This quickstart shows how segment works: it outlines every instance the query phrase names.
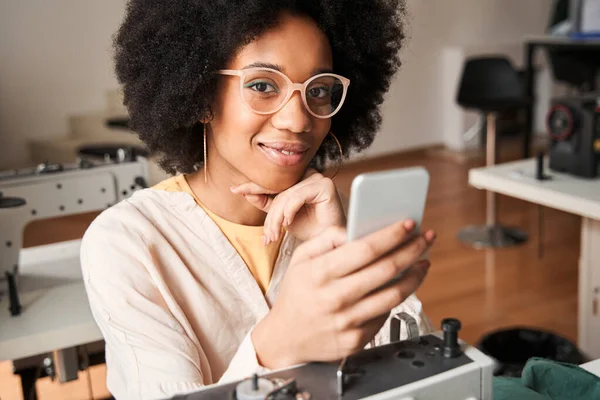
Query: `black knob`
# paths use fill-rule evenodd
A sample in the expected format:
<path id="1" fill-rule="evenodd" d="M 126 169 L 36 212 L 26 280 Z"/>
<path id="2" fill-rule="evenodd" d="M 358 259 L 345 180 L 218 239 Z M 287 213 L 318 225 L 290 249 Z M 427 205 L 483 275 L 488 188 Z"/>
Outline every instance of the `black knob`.
<path id="1" fill-rule="evenodd" d="M 552 178 L 549 176 L 544 174 L 544 153 L 542 152 L 538 152 L 537 156 L 536 171 L 536 179 L 539 180 L 549 180 Z"/>
<path id="2" fill-rule="evenodd" d="M 258 391 L 259 389 L 258 380 L 258 376 L 257 374 L 253 374 L 252 379 L 252 390 L 254 391 Z"/>
<path id="3" fill-rule="evenodd" d="M 15 278 L 15 274 L 7 271 L 6 275 L 8 283 L 9 293 L 9 309 L 12 316 L 17 316 L 21 314 L 21 305 L 19 299 L 16 280 Z"/>
<path id="4" fill-rule="evenodd" d="M 460 347 L 458 343 L 458 332 L 461 328 L 461 322 L 457 319 L 451 318 L 447 318 L 442 321 L 442 327 L 444 338 L 444 344 L 443 353 L 444 357 L 449 358 L 453 358 L 458 356 L 461 354 Z"/>
<path id="5" fill-rule="evenodd" d="M 538 152 L 537 156 L 537 160 L 536 167 L 537 165 L 536 172 L 536 179 L 541 180 L 543 179 L 544 172 L 543 169 L 544 153 L 542 152 Z"/>
<path id="6" fill-rule="evenodd" d="M 148 188 L 148 184 L 143 176 L 139 176 L 135 178 L 134 181 L 135 184 L 138 185 L 143 188 Z"/>

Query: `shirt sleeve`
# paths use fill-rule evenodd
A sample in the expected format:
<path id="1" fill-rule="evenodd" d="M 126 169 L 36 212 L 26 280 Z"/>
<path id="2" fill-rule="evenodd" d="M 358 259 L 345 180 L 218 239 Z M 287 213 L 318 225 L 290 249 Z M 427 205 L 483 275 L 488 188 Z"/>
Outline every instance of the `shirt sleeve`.
<path id="1" fill-rule="evenodd" d="M 388 344 L 392 341 L 405 340 L 409 338 L 409 330 L 406 321 L 402 320 L 400 326 L 400 338 L 391 338 L 391 321 L 397 314 L 404 313 L 408 315 L 404 318 L 412 318 L 418 327 L 419 337 L 433 332 L 434 329 L 430 319 L 423 310 L 422 304 L 415 294 L 411 294 L 403 303 L 396 307 L 390 312 L 390 316 L 375 337 L 373 343 L 368 344 L 366 348 L 372 347 L 372 345 L 379 346 Z"/>
<path id="2" fill-rule="evenodd" d="M 152 247 L 129 228 L 104 219 L 94 221 L 84 236 L 81 249 L 81 262 L 84 281 L 91 311 L 106 343 L 107 388 L 116 399 L 163 399 L 197 390 L 209 384 L 243 379 L 255 373 L 267 371 L 259 365 L 251 338 L 251 331 L 247 333 L 224 374 L 218 382 L 214 382 L 203 351 L 190 327 L 176 318 L 170 310 L 177 309 L 177 304 L 168 303 L 160 291 L 169 289 L 161 287 L 153 277 L 157 269 L 150 267 L 153 262 Z"/>

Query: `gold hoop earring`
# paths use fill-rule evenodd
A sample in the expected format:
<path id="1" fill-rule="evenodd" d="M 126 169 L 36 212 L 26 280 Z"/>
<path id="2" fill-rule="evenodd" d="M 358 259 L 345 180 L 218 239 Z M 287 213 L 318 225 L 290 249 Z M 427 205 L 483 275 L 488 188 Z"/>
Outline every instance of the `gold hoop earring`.
<path id="1" fill-rule="evenodd" d="M 331 179 L 335 178 L 341 167 L 342 161 L 344 156 L 341 144 L 340 143 L 336 136 L 331 132 L 329 132 L 328 135 L 332 135 L 331 136 L 335 141 L 339 150 L 340 154 L 340 158 L 338 164 L 337 162 L 337 167 L 336 171 L 332 177 L 329 179 Z"/>
<path id="2" fill-rule="evenodd" d="M 204 177 L 205 185 L 208 181 L 207 172 L 208 167 L 207 162 L 207 132 L 206 123 L 204 123 L 203 126 L 203 131 L 204 151 L 204 160 L 203 165 L 204 173 Z"/>

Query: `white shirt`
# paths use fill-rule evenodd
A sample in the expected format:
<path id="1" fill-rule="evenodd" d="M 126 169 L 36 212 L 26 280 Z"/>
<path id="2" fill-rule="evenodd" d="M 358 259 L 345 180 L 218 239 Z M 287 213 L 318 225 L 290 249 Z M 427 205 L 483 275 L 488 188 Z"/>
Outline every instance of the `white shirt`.
<path id="1" fill-rule="evenodd" d="M 90 226 L 82 239 L 81 260 L 84 280 L 92 312 L 106 342 L 107 388 L 116 399 L 162 399 L 200 389 L 207 385 L 247 378 L 253 374 L 267 372 L 258 363 L 250 335 L 253 328 L 269 311 L 276 298 L 292 254 L 300 242 L 289 234 L 284 238 L 269 287 L 265 296 L 242 259 L 212 220 L 188 193 L 145 189 L 105 211 Z M 420 301 L 413 294 L 393 312 L 404 311 L 416 318 L 421 334 L 431 332 L 431 324 L 423 313 Z M 377 346 L 389 342 L 389 319 L 375 338 Z M 406 338 L 406 329 L 402 329 L 402 339 Z"/>

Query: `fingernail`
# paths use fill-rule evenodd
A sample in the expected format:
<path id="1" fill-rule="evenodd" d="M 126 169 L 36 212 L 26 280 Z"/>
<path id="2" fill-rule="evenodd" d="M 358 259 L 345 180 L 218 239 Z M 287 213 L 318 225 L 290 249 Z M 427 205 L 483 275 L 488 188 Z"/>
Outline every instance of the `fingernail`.
<path id="1" fill-rule="evenodd" d="M 408 220 L 404 222 L 404 226 L 406 230 L 411 231 L 415 226 L 415 222 L 412 220 Z"/>
<path id="2" fill-rule="evenodd" d="M 428 241 L 433 242 L 435 241 L 436 237 L 437 237 L 435 232 L 431 231 L 427 232 L 427 237 Z"/>

